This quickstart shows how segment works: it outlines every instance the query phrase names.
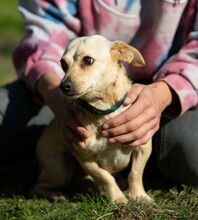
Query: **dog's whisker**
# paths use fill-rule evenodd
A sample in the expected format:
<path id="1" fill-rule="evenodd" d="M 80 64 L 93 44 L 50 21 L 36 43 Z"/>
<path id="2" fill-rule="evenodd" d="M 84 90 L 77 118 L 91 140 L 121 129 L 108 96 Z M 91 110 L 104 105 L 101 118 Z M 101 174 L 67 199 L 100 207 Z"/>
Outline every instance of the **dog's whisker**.
<path id="1" fill-rule="evenodd" d="M 76 106 L 77 102 L 77 99 L 71 99 L 67 98 L 65 99 L 67 103 L 67 104 Z"/>

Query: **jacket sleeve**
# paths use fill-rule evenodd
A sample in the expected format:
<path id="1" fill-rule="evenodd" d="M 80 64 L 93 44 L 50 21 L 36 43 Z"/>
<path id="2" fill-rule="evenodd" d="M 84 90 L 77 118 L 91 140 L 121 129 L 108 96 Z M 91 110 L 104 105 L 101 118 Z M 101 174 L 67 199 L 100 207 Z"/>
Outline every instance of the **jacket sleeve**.
<path id="1" fill-rule="evenodd" d="M 22 14 L 24 18 L 27 34 L 21 41 L 14 51 L 13 54 L 13 62 L 20 78 L 24 79 L 26 81 L 27 85 L 34 89 L 36 82 L 41 75 L 49 71 L 58 75 L 61 79 L 63 76 L 63 72 L 59 64 L 60 59 L 64 51 L 67 44 L 74 38 L 79 35 L 81 27 L 80 20 L 76 18 L 77 10 L 77 0 L 72 1 L 58 0 L 20 0 L 19 5 L 19 10 Z"/>
<path id="2" fill-rule="evenodd" d="M 198 107 L 198 13 L 195 20 L 193 29 L 189 33 L 186 41 L 179 51 L 168 59 L 155 75 L 154 77 L 154 81 L 162 80 L 166 82 L 173 90 L 177 95 L 179 99 L 181 107 L 180 115 L 189 109 Z"/>

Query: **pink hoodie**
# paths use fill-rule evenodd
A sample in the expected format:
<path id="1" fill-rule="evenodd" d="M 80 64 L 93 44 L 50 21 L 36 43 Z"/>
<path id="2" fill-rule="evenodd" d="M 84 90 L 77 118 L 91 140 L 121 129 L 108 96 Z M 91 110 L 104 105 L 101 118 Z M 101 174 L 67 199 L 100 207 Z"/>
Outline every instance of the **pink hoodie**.
<path id="1" fill-rule="evenodd" d="M 198 12 L 197 14 L 198 1 L 194 0 L 182 0 L 178 1 L 170 0 L 151 0 L 147 1 L 135 0 L 20 0 L 19 11 L 23 14 L 25 21 L 25 25 L 28 33 L 19 44 L 13 54 L 13 60 L 19 76 L 25 80 L 30 87 L 34 89 L 36 83 L 40 76 L 50 71 L 62 78 L 64 74 L 60 66 L 60 59 L 66 47 L 71 40 L 79 36 L 96 34 L 100 34 L 106 37 L 110 40 L 122 40 L 130 44 L 140 50 L 146 62 L 145 68 L 134 68 L 128 65 L 128 75 L 134 80 L 164 80 L 175 91 L 179 98 L 181 105 L 181 114 L 191 108 L 197 108 L 198 104 Z"/>

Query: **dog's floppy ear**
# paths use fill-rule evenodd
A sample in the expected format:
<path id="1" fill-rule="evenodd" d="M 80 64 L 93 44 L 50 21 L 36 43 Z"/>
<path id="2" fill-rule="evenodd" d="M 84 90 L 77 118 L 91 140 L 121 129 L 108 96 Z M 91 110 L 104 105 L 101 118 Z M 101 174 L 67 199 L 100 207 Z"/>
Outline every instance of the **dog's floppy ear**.
<path id="1" fill-rule="evenodd" d="M 131 63 L 133 65 L 136 67 L 140 67 L 144 66 L 145 62 L 144 59 L 138 50 L 122 41 L 117 41 L 113 42 L 113 43 L 110 51 L 112 59 L 112 60 L 118 62 L 118 61 Z"/>

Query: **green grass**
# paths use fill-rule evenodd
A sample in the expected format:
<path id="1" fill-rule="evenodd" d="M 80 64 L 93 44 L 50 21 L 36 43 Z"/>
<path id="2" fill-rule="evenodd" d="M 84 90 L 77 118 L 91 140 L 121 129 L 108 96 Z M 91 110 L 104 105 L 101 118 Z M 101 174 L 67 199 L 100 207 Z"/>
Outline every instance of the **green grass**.
<path id="1" fill-rule="evenodd" d="M 29 196 L 29 192 L 36 181 L 38 174 L 38 167 L 34 159 L 33 161 L 23 162 L 16 162 L 11 165 L 7 165 L 0 169 L 1 176 L 0 187 L 0 219 L 3 220 L 79 220 L 149 220 L 198 220 L 198 187 L 182 186 L 176 186 L 168 184 L 162 179 L 151 178 L 151 180 L 146 179 L 145 184 L 148 194 L 154 199 L 155 203 L 150 205 L 133 201 L 129 202 L 128 206 L 116 206 L 109 201 L 109 199 L 104 196 L 82 194 L 69 193 L 69 200 L 62 203 L 58 202 L 51 202 L 45 199 L 31 198 Z"/>
<path id="2" fill-rule="evenodd" d="M 0 85 L 10 81 L 16 77 L 15 69 L 14 69 L 11 57 L 13 49 L 14 49 L 24 33 L 24 29 L 22 17 L 19 13 L 17 9 L 17 5 L 18 1 L 16 0 L 1 0 L 1 4 L 0 23 Z"/>
<path id="3" fill-rule="evenodd" d="M 22 196 L 14 196 L 11 198 L 5 198 L 0 200 L 0 219 L 5 220 L 101 220 L 131 220 L 135 219 L 142 220 L 172 220 L 176 219 L 181 220 L 198 220 L 198 190 L 194 187 L 186 187 L 184 186 L 181 191 L 176 188 L 173 188 L 168 191 L 156 190 L 150 190 L 149 193 L 155 200 L 156 204 L 149 205 L 131 201 L 127 206 L 115 206 L 105 197 L 82 195 L 76 195 L 73 200 L 61 203 L 55 202 L 50 202 L 44 199 L 27 199 Z"/>
<path id="4" fill-rule="evenodd" d="M 74 195 L 71 200 L 63 203 L 51 202 L 44 199 L 32 199 L 28 198 L 28 193 L 35 182 L 38 172 L 37 167 L 32 165 L 31 161 L 28 163 L 14 164 L 11 166 L 0 167 L 0 172 L 1 176 L 0 181 L 0 220 L 119 220 L 130 220 L 134 219 L 139 220 L 172 220 L 176 219 L 181 220 L 198 220 L 198 187 L 185 187 L 177 188 L 173 186 L 166 188 L 162 187 L 157 189 L 151 185 L 148 192 L 150 196 L 154 198 L 156 202 L 155 204 L 151 205 L 142 204 L 137 202 L 130 202 L 128 206 L 124 207 L 116 207 L 106 198 L 100 196 Z M 0 85 L 1 85 L 14 79 L 16 75 L 12 62 L 11 57 L 12 52 L 24 33 L 23 28 L 23 21 L 21 16 L 17 10 L 17 0 L 1 0 L 0 27 Z"/>

